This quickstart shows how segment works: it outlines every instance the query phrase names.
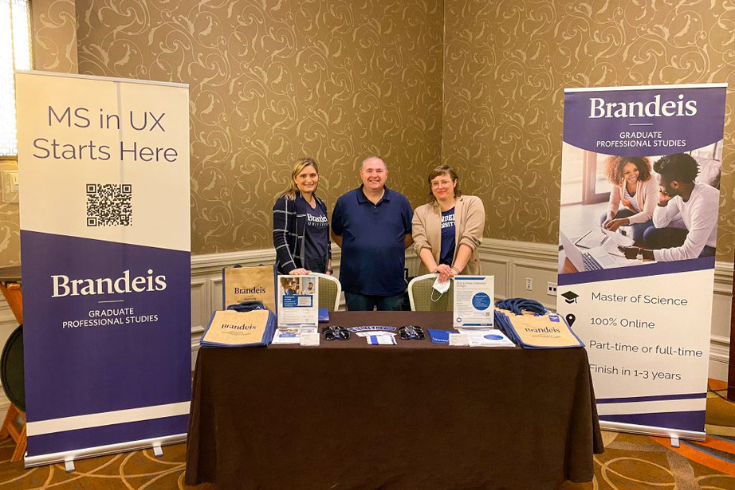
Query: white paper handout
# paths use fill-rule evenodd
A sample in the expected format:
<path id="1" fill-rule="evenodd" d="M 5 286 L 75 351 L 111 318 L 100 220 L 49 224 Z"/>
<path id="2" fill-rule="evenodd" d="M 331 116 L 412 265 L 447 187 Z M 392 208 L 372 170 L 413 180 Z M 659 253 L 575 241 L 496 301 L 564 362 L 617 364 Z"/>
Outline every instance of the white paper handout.
<path id="1" fill-rule="evenodd" d="M 310 276 L 290 276 L 278 275 L 278 327 L 292 327 L 311 326 L 316 327 L 318 323 L 318 281 L 316 277 Z"/>
<path id="2" fill-rule="evenodd" d="M 494 323 L 494 276 L 459 276 L 454 278 L 454 293 L 453 324 L 454 328 L 492 328 Z"/>
<path id="3" fill-rule="evenodd" d="M 513 347 L 516 345 L 498 329 L 469 329 L 461 328 L 457 329 L 468 336 L 468 345 L 472 347 Z"/>

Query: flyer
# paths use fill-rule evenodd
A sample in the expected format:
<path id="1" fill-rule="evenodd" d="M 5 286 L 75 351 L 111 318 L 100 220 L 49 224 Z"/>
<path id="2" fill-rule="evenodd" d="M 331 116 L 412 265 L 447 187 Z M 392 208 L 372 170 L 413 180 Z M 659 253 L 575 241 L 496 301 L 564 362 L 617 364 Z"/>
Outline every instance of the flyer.
<path id="1" fill-rule="evenodd" d="M 453 328 L 492 328 L 494 320 L 494 276 L 462 276 L 454 278 Z"/>
<path id="2" fill-rule="evenodd" d="M 286 328 L 278 328 L 276 329 L 273 337 L 272 344 L 301 344 L 302 336 L 304 334 L 318 334 L 317 328 L 311 327 L 297 328 L 299 327 L 288 327 Z"/>
<path id="3" fill-rule="evenodd" d="M 318 281 L 316 277 L 308 276 L 287 276 L 278 276 L 278 327 L 294 327 L 311 326 L 316 327 L 318 323 Z"/>

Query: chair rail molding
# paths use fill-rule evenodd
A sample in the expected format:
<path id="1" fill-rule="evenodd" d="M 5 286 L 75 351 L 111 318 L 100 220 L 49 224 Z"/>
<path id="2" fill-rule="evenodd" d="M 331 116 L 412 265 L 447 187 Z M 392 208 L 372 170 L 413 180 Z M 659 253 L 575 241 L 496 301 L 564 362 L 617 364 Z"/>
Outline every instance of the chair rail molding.
<path id="1" fill-rule="evenodd" d="M 484 275 L 495 275 L 495 294 L 498 299 L 513 297 L 526 297 L 538 300 L 549 308 L 556 308 L 555 298 L 546 294 L 546 282 L 557 282 L 558 247 L 554 245 L 491 239 L 486 238 L 478 249 Z M 199 349 L 199 339 L 214 311 L 222 307 L 222 268 L 238 264 L 244 266 L 271 265 L 276 261 L 273 248 L 249 251 L 196 255 L 191 257 L 191 337 L 192 369 Z M 716 261 L 715 270 L 709 377 L 727 381 L 730 339 L 729 335 L 733 272 L 733 262 Z M 4 341 L 17 326 L 16 320 L 4 299 L 0 299 L 0 337 Z M 406 265 L 411 276 L 417 275 L 420 260 L 410 247 L 406 253 Z M 333 269 L 338 277 L 340 261 L 340 248 L 333 246 Z M 7 410 L 10 401 L 0 391 L 0 414 Z M 533 292 L 525 290 L 525 280 L 530 276 L 536 285 Z"/>
<path id="2" fill-rule="evenodd" d="M 484 274 L 495 276 L 495 296 L 499 299 L 511 297 L 525 297 L 537 300 L 549 308 L 556 309 L 556 298 L 546 294 L 546 282 L 557 283 L 558 245 L 521 242 L 485 238 L 479 248 L 479 254 Z M 192 360 L 197 356 L 199 338 L 214 311 L 221 307 L 222 289 L 222 268 L 238 264 L 245 266 L 266 265 L 275 263 L 275 253 L 273 249 L 258 250 L 192 256 Z M 730 341 L 729 333 L 733 272 L 733 263 L 724 261 L 716 261 L 715 270 L 710 361 L 710 377 L 726 380 Z M 420 260 L 410 247 L 406 253 L 406 265 L 411 276 L 417 275 Z M 340 249 L 335 245 L 333 249 L 333 267 L 338 277 L 340 260 Z M 531 292 L 525 289 L 526 278 L 531 278 L 535 286 Z"/>
<path id="3" fill-rule="evenodd" d="M 479 254 L 484 274 L 495 276 L 495 296 L 499 299 L 511 297 L 525 297 L 538 300 L 548 308 L 556 309 L 556 298 L 546 294 L 546 282 L 557 283 L 558 245 L 511 241 L 485 238 L 479 248 Z M 275 263 L 275 253 L 273 249 L 256 250 L 192 256 L 192 281 L 191 285 L 192 307 L 192 362 L 194 362 L 199 348 L 199 339 L 213 312 L 221 307 L 222 289 L 222 268 L 238 264 L 245 266 L 268 265 Z M 732 262 L 716 261 L 715 270 L 710 361 L 710 377 L 726 380 L 730 341 L 729 334 L 731 296 L 732 292 L 733 266 Z M 417 275 L 420 260 L 410 247 L 406 253 L 406 265 L 411 276 Z M 335 244 L 333 248 L 333 267 L 338 277 L 341 251 Z M 525 289 L 526 278 L 531 278 L 535 286 L 531 292 Z"/>

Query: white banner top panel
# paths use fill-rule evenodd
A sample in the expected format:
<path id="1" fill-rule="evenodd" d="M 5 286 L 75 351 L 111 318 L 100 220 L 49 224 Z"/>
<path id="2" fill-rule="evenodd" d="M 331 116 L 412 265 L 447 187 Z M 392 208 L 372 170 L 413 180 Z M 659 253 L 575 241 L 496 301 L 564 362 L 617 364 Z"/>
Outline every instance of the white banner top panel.
<path id="1" fill-rule="evenodd" d="M 18 114 L 19 155 L 24 163 L 20 166 L 21 226 L 23 230 L 184 251 L 190 251 L 190 231 L 189 214 L 177 211 L 190 208 L 190 173 L 177 170 L 189 166 L 189 134 L 188 91 L 186 87 L 160 84 L 128 83 L 114 80 L 77 77 L 51 77 L 44 73 L 17 72 L 17 99 L 24 112 Z M 96 214 L 98 199 L 120 199 L 119 215 Z M 113 226 L 121 221 L 132 220 L 134 226 Z"/>

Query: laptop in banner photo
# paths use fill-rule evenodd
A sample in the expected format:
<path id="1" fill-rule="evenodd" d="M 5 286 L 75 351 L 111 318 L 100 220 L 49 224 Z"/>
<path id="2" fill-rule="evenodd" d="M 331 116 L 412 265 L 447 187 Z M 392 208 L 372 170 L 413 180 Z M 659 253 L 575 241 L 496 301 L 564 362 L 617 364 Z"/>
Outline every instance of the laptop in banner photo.
<path id="1" fill-rule="evenodd" d="M 608 269 L 613 268 L 636 265 L 637 261 L 625 259 L 621 252 L 620 256 L 611 254 L 604 246 L 595 247 L 584 251 L 574 244 L 564 232 L 560 230 L 560 238 L 562 246 L 566 256 L 578 272 Z"/>

